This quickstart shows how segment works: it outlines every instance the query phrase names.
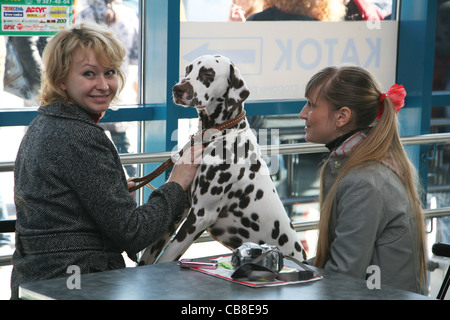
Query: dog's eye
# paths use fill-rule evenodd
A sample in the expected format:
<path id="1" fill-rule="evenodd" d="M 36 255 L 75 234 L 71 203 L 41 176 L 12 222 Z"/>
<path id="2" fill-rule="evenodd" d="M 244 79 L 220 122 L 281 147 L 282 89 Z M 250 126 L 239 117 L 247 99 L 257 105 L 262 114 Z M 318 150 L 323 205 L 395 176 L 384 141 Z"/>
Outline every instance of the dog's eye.
<path id="1" fill-rule="evenodd" d="M 199 73 L 200 78 L 202 79 L 209 78 L 213 78 L 215 77 L 215 73 L 213 69 L 201 69 Z"/>
<path id="2" fill-rule="evenodd" d="M 202 74 L 204 77 L 209 77 L 207 78 L 213 77 L 216 75 L 212 72 L 206 72 Z"/>

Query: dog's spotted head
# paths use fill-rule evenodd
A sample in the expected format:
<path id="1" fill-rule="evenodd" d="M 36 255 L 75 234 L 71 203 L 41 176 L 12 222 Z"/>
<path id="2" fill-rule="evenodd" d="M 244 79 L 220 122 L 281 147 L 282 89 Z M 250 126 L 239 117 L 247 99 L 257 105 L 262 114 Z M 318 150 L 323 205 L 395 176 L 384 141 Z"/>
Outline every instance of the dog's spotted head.
<path id="1" fill-rule="evenodd" d="M 200 112 L 206 112 L 207 117 L 226 118 L 225 114 L 231 115 L 237 109 L 242 109 L 242 103 L 246 100 L 250 93 L 239 71 L 229 59 L 220 55 L 206 55 L 198 58 L 191 62 L 186 68 L 186 75 L 180 82 L 173 87 L 173 99 L 176 104 L 187 107 L 194 107 Z"/>

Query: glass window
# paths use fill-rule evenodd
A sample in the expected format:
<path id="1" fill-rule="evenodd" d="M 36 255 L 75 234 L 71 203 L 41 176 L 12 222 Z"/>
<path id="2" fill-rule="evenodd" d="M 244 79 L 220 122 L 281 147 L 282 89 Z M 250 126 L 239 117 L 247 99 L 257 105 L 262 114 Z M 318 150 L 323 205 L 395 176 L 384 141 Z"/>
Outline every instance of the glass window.
<path id="1" fill-rule="evenodd" d="M 277 101 L 298 101 L 298 113 L 303 106 L 304 89 L 311 76 L 326 66 L 349 64 L 362 66 L 372 72 L 386 90 L 395 82 L 396 59 L 397 45 L 398 23 L 396 19 L 396 0 L 367 1 L 323 1 L 323 8 L 305 8 L 302 1 L 216 0 L 183 0 L 181 10 L 180 47 L 180 77 L 184 76 L 185 69 L 189 62 L 204 54 L 221 54 L 230 58 L 240 71 L 250 89 L 250 95 L 246 104 L 247 113 L 255 106 L 256 112 L 269 115 L 248 117 L 251 126 L 257 133 L 266 130 L 277 134 L 278 139 L 273 144 L 304 143 L 304 121 L 298 118 L 298 114 L 288 114 L 273 109 L 273 105 L 263 103 Z M 288 213 L 294 221 L 318 220 L 317 199 L 318 191 L 317 168 L 324 154 L 310 154 L 280 155 L 273 178 Z M 189 135 L 188 128 L 195 131 L 197 127 L 196 120 L 183 120 L 178 123 L 189 122 L 178 127 L 180 141 Z M 272 108 L 262 112 L 262 108 Z"/>
<path id="2" fill-rule="evenodd" d="M 436 31 L 435 51 L 434 66 L 433 91 L 450 91 L 450 1 L 446 0 L 438 0 Z M 428 180 L 428 207 L 432 209 L 446 207 L 450 207 L 450 181 L 449 177 L 450 157 L 450 143 L 431 146 L 431 155 L 429 163 Z M 432 106 L 430 133 L 450 133 L 450 105 L 445 106 Z M 449 241 L 448 237 L 442 235 L 448 234 L 449 223 L 450 217 L 444 217 L 437 220 L 436 224 L 438 233 L 436 237 L 438 241 Z"/>
<path id="3" fill-rule="evenodd" d="M 435 54 L 434 66 L 433 89 L 435 91 L 450 91 L 450 1 L 440 0 L 438 2 L 436 31 Z M 437 133 L 450 132 L 450 106 L 433 106 L 432 110 L 431 129 L 431 133 Z"/>
<path id="4" fill-rule="evenodd" d="M 438 6 L 436 30 L 435 55 L 435 63 L 433 87 L 434 90 L 450 90 L 450 1 L 444 0 L 438 0 Z"/>
<path id="5" fill-rule="evenodd" d="M 222 54 L 231 59 L 241 72 L 250 88 L 249 101 L 288 100 L 304 100 L 304 88 L 308 79 L 319 70 L 330 65 L 352 64 L 361 66 L 372 72 L 383 87 L 389 88 L 395 81 L 396 56 L 389 53 L 397 51 L 398 21 L 388 21 L 396 16 L 392 13 L 393 1 L 365 1 L 364 7 L 360 1 L 350 1 L 345 6 L 341 0 L 331 1 L 323 1 L 324 8 L 313 10 L 302 6 L 303 1 L 282 1 L 272 0 L 269 7 L 261 1 L 223 0 L 219 1 L 203 0 L 184 0 L 181 11 L 180 62 L 180 75 L 184 75 L 184 69 L 189 62 L 203 54 Z M 239 6 L 243 22 L 223 22 L 239 20 L 233 18 L 233 12 Z M 244 9 L 253 13 L 245 19 Z M 252 2 L 259 5 L 258 10 L 250 6 Z M 317 25 L 317 21 L 325 21 Z"/>
<path id="6" fill-rule="evenodd" d="M 17 110 L 20 118 L 20 111 L 36 110 L 39 106 L 40 73 L 43 67 L 41 56 L 46 44 L 50 37 L 46 36 L 0 36 L 0 109 Z M 106 0 L 74 0 L 74 23 L 89 20 L 108 24 L 125 46 L 128 51 L 124 67 L 127 81 L 116 108 L 134 106 L 138 103 L 138 65 L 139 47 L 138 43 L 139 25 L 139 0 L 110 1 Z M 141 126 L 139 122 L 119 122 L 109 123 L 99 122 L 121 154 L 130 153 L 136 153 L 140 151 L 139 131 Z M 5 162 L 13 165 L 19 146 L 27 127 L 8 126 L 0 128 L 0 162 Z M 0 172 L 0 220 L 14 220 L 16 216 L 14 201 L 14 178 L 13 171 Z M 0 259 L 9 258 L 14 249 L 14 234 L 4 232 L 0 237 Z M 125 165 L 124 169 L 128 177 L 139 175 L 138 165 Z M 3 299 L 3 290 L 0 296 Z M 5 288 L 10 288 L 5 283 Z"/>
<path id="7" fill-rule="evenodd" d="M 0 36 L 0 62 L 4 59 L 2 66 L 5 71 L 2 92 L 2 98 L 0 102 L 0 108 L 38 107 L 39 103 L 37 96 L 39 92 L 40 82 L 40 72 L 43 68 L 41 56 L 49 37 L 45 36 Z M 137 83 L 138 79 L 138 57 L 139 11 L 138 0 L 111 1 L 107 0 L 80 0 L 74 2 L 74 10 L 73 19 L 75 23 L 86 21 L 92 21 L 107 24 L 116 34 L 127 49 L 127 53 L 124 67 L 127 77 L 126 85 L 120 96 L 119 106 L 138 103 Z"/>
<path id="8" fill-rule="evenodd" d="M 304 1 L 298 0 L 287 1 L 271 0 L 182 0 L 181 15 L 181 21 L 195 21 L 199 22 L 214 21 L 259 21 L 292 20 L 309 20 L 314 19 L 322 21 L 339 21 L 346 20 L 350 21 L 365 20 L 386 20 L 395 19 L 395 10 L 393 10 L 393 0 L 371 0 L 367 1 L 349 0 L 339 0 L 323 1 L 323 3 L 316 7 L 304 4 Z"/>

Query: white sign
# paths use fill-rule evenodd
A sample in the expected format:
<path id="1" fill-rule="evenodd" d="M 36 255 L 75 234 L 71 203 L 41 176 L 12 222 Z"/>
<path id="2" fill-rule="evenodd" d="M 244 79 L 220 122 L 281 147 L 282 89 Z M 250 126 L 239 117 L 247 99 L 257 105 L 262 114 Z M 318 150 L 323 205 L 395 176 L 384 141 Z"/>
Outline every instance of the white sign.
<path id="1" fill-rule="evenodd" d="M 310 77 L 326 66 L 335 65 L 356 65 L 368 69 L 380 83 L 384 91 L 395 83 L 397 48 L 398 21 L 369 22 L 363 21 L 359 22 L 271 21 L 263 22 L 181 22 L 180 65 L 180 77 L 184 76 L 186 65 L 197 57 L 206 54 L 222 54 L 231 59 L 239 69 L 251 91 L 250 100 L 272 100 L 276 99 L 299 100 L 304 99 L 304 89 Z"/>

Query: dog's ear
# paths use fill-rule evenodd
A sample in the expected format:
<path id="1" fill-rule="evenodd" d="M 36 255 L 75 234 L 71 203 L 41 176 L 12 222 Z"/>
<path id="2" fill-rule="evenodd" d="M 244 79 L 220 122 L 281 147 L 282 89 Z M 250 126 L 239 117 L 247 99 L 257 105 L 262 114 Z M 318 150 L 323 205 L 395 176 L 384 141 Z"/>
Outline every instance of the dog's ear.
<path id="1" fill-rule="evenodd" d="M 228 81 L 228 90 L 225 97 L 226 101 L 226 106 L 230 109 L 240 105 L 247 99 L 250 94 L 250 92 L 243 79 L 241 76 L 240 71 L 236 68 L 235 68 L 233 64 L 230 64 L 230 73 Z"/>

